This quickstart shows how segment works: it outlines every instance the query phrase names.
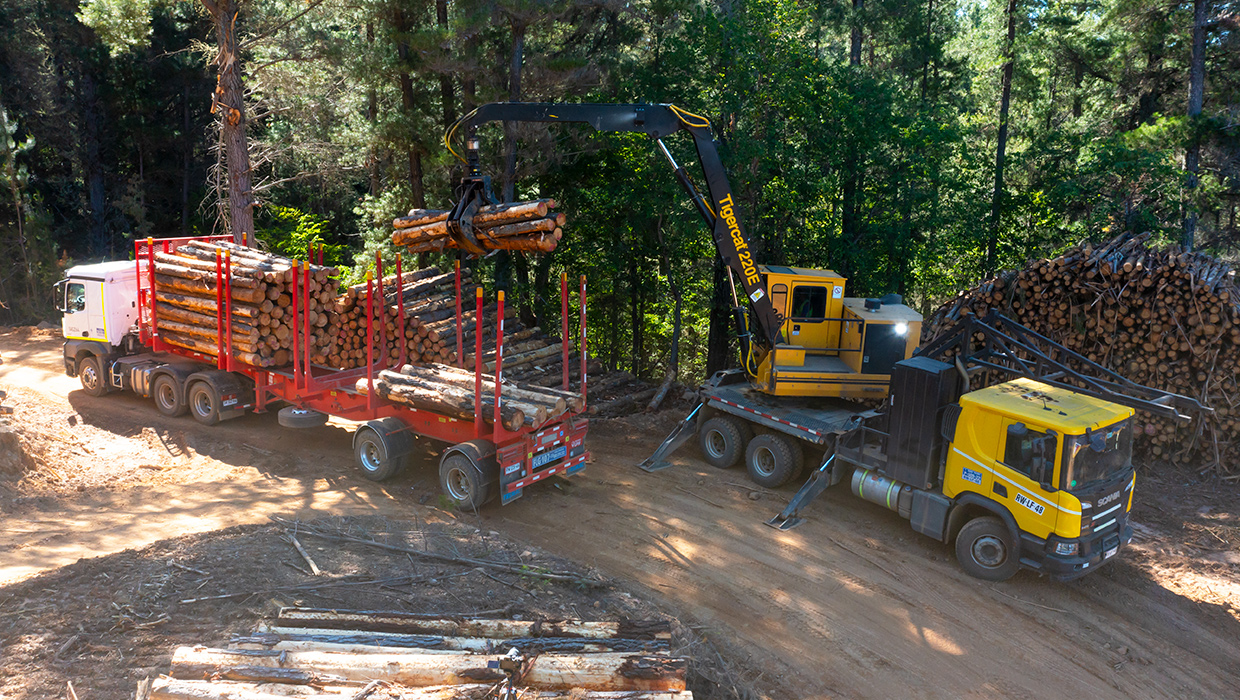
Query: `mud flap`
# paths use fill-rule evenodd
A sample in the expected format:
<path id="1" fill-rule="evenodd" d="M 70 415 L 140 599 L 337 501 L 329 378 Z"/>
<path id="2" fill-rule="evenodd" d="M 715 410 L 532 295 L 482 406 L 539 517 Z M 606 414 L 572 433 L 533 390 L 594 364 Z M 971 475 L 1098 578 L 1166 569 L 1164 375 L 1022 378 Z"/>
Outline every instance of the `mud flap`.
<path id="1" fill-rule="evenodd" d="M 813 472 L 808 480 L 797 492 L 786 507 L 777 515 L 765 523 L 779 530 L 789 530 L 801 524 L 804 520 L 798 516 L 799 511 L 805 507 L 836 481 L 833 477 L 831 466 L 836 456 L 832 454 L 818 469 Z"/>
<path id="2" fill-rule="evenodd" d="M 669 435 L 651 457 L 638 464 L 639 468 L 648 472 L 656 472 L 672 466 L 667 460 L 669 456 L 695 436 L 696 432 L 696 417 L 706 403 L 699 404 Z"/>

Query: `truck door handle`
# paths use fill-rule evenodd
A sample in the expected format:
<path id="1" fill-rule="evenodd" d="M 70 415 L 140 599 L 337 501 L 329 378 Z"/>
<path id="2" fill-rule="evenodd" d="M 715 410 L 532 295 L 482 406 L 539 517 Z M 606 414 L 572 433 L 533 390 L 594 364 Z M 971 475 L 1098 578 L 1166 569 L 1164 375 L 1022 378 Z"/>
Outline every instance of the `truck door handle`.
<path id="1" fill-rule="evenodd" d="M 992 488 L 993 492 L 1003 497 L 1007 497 L 1008 493 L 1006 488 L 1004 485 L 997 483 L 993 483 Z"/>

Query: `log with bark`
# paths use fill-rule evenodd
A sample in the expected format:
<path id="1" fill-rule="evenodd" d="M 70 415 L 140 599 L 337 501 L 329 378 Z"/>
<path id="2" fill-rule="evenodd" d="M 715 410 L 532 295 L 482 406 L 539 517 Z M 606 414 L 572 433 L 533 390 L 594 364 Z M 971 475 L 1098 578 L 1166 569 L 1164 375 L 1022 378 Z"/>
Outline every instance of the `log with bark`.
<path id="1" fill-rule="evenodd" d="M 303 671 L 343 678 L 355 683 L 383 680 L 410 686 L 425 686 L 503 681 L 504 673 L 496 668 L 488 668 L 486 656 L 465 652 L 443 653 L 354 654 L 310 651 L 234 650 L 179 646 L 172 656 L 170 676 L 182 679 L 199 679 L 227 673 L 232 668 L 266 668 L 278 671 Z M 577 688 L 610 691 L 684 691 L 687 664 L 684 658 L 628 653 L 602 653 L 576 656 L 546 655 L 536 657 L 521 678 L 521 686 L 544 690 L 568 691 Z"/>
<path id="2" fill-rule="evenodd" d="M 475 213 L 470 221 L 479 246 L 486 250 L 509 250 L 533 252 L 549 252 L 554 250 L 562 236 L 562 227 L 566 221 L 565 214 L 552 212 L 556 205 L 554 200 L 544 199 L 535 201 L 483 206 Z M 407 216 L 393 220 L 393 244 L 407 247 L 410 252 L 440 251 L 459 247 L 448 229 L 448 210 L 411 210 Z"/>
<path id="3" fill-rule="evenodd" d="M 192 680 L 163 677 L 153 680 L 149 700 L 287 700 L 294 698 L 305 700 L 350 700 L 360 692 L 357 685 L 349 686 L 320 685 L 314 686 L 286 686 L 277 692 L 275 687 L 266 684 L 228 681 Z M 385 700 L 487 700 L 495 697 L 493 684 L 465 684 L 446 686 L 433 686 L 417 688 L 388 686 L 373 697 Z M 527 700 L 692 700 L 692 693 L 688 691 L 574 691 L 532 691 L 523 693 L 521 697 Z"/>

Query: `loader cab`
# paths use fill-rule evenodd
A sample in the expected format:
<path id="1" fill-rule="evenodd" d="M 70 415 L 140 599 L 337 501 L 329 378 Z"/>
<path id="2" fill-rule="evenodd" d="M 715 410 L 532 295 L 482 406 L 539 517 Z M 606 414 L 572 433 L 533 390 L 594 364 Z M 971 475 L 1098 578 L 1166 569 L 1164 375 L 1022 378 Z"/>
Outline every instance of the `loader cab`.
<path id="1" fill-rule="evenodd" d="M 922 317 L 895 297 L 878 300 L 845 297 L 846 278 L 831 270 L 799 268 L 783 266 L 760 266 L 759 271 L 774 307 L 784 320 L 781 329 L 782 341 L 760 361 L 751 385 L 762 392 L 781 396 L 864 398 L 880 399 L 887 396 L 889 379 L 895 363 L 910 357 L 917 346 L 921 330 Z"/>
<path id="2" fill-rule="evenodd" d="M 943 467 L 943 493 L 953 499 L 971 493 L 994 502 L 1009 512 L 1020 530 L 1041 541 L 1063 541 L 1065 549 L 1072 543 L 1076 555 L 1089 546 L 1075 541 L 1096 535 L 1104 538 L 1119 532 L 1126 521 L 1134 473 L 1132 463 L 1133 409 L 1031 380 L 1024 377 L 963 395 L 956 424 L 943 430 L 953 436 Z"/>
<path id="3" fill-rule="evenodd" d="M 137 319 L 136 290 L 136 265 L 129 260 L 76 266 L 68 270 L 65 278 L 57 283 L 54 291 L 57 309 L 62 312 L 62 333 L 66 341 L 82 341 L 102 343 L 114 347 L 120 346 L 124 337 L 134 325 Z"/>

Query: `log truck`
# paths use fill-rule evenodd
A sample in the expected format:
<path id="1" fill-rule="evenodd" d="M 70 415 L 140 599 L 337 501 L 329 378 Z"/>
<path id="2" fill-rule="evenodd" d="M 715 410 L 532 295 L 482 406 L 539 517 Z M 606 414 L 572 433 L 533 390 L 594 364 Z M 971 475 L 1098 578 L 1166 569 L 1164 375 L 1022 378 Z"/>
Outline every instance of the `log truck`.
<path id="1" fill-rule="evenodd" d="M 57 305 L 61 312 L 65 374 L 79 377 L 85 392 L 96 397 L 123 389 L 153 399 L 157 410 L 171 418 L 188 414 L 206 426 L 282 405 L 277 419 L 284 428 L 320 427 L 332 416 L 358 422 L 352 441 L 357 463 L 365 477 L 378 481 L 399 473 L 422 444 L 416 438 L 426 438 L 444 444 L 439 470 L 442 493 L 462 509 L 474 510 L 498 495 L 503 504 L 519 498 L 527 487 L 556 475 L 569 476 L 582 470 L 589 456 L 584 442 L 588 424 L 582 410 L 572 410 L 544 424 L 511 429 L 500 420 L 504 323 L 498 322 L 494 349 L 497 380 L 494 398 L 483 398 L 483 332 L 476 333 L 474 411 L 473 420 L 396 402 L 376 395 L 375 378 L 384 369 L 399 369 L 405 362 L 404 343 L 396 360 L 384 352 L 356 370 L 337 370 L 310 363 L 310 272 L 305 261 L 292 273 L 292 365 L 266 368 L 247 364 L 232 344 L 230 326 L 232 290 L 229 261 L 219 258 L 208 280 L 215 294 L 217 352 L 208 355 L 163 341 L 156 298 L 155 255 L 172 253 L 191 240 L 231 242 L 232 236 L 135 240 L 134 260 L 74 266 L 56 286 Z M 368 278 L 367 299 L 384 299 L 384 262 L 376 253 L 377 280 Z M 364 328 L 366 343 L 374 351 L 382 333 L 370 308 Z M 461 274 L 456 267 L 456 338 L 462 338 Z M 585 371 L 585 278 L 581 278 L 581 368 Z M 475 327 L 481 329 L 483 289 L 476 289 Z M 561 281 L 562 307 L 568 309 L 568 283 Z M 563 338 L 570 338 L 568 314 L 563 315 Z M 502 291 L 498 297 L 498 318 L 504 318 Z M 568 363 L 565 359 L 563 387 L 569 388 Z M 402 280 L 399 256 L 393 272 Z M 485 424 L 493 411 L 493 426 Z"/>
<path id="2" fill-rule="evenodd" d="M 767 523 L 785 530 L 804 522 L 798 513 L 830 486 L 849 479 L 853 494 L 898 513 L 918 532 L 954 546 L 960 564 L 970 575 L 999 582 L 1024 567 L 1064 580 L 1083 576 L 1115 556 L 1132 535 L 1128 519 L 1135 481 L 1132 453 L 1134 408 L 1181 421 L 1209 409 L 1190 398 L 1138 385 L 998 313 L 962 319 L 955 327 L 919 348 L 922 318 L 896 295 L 875 299 L 844 297 L 845 279 L 834 271 L 759 264 L 749 241 L 708 120 L 671 104 L 585 104 L 491 103 L 465 116 L 445 134 L 446 145 L 463 128 L 473 188 L 483 193 L 489 183 L 479 172 L 477 126 L 490 121 L 579 122 L 601 131 L 644 133 L 652 138 L 706 224 L 728 272 L 742 368 L 718 372 L 699 389 L 699 403 L 641 467 L 650 472 L 669 467 L 669 454 L 696 437 L 706 462 L 725 469 L 743 460 L 752 481 L 774 489 L 801 475 L 806 453 L 822 458 L 785 510 Z M 704 195 L 662 141 L 682 129 L 692 136 L 707 188 Z M 974 388 L 988 374 L 1008 378 L 999 384 Z M 871 410 L 860 399 L 882 402 Z"/>

